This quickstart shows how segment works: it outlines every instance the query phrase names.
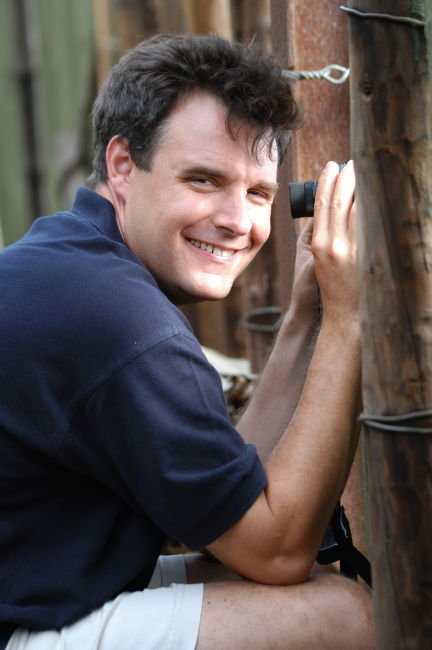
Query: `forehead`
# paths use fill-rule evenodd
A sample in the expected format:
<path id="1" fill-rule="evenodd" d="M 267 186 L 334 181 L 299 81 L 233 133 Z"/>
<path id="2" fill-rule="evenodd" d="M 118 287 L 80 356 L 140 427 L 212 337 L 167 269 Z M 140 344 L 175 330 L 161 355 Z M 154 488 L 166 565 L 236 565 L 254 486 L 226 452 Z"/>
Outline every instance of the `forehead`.
<path id="1" fill-rule="evenodd" d="M 210 93 L 198 91 L 183 97 L 172 111 L 165 124 L 160 144 L 161 148 L 168 148 L 183 156 L 193 156 L 220 157 L 226 160 L 247 162 L 249 166 L 254 166 L 271 174 L 275 179 L 277 172 L 277 151 L 275 146 L 271 151 L 268 145 L 263 139 L 256 148 L 256 152 L 252 152 L 252 146 L 257 131 L 252 127 L 234 118 L 227 127 L 227 108 L 221 100 Z"/>

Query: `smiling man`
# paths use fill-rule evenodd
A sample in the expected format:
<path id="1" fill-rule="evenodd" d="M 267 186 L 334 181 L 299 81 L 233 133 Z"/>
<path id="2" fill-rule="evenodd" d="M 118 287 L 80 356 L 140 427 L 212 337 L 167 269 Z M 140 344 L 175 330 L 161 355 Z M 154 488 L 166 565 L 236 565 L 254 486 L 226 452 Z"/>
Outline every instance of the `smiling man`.
<path id="1" fill-rule="evenodd" d="M 79 188 L 72 210 L 37 220 L 26 236 L 0 254 L 1 339 L 0 388 L 0 648 L 27 650 L 248 649 L 368 649 L 373 647 L 369 596 L 356 583 L 334 573 L 317 572 L 314 561 L 328 521 L 343 489 L 357 443 L 360 360 L 355 253 L 354 171 L 350 162 L 339 175 L 336 163 L 328 163 L 320 178 L 314 215 L 299 238 L 292 300 L 259 386 L 236 429 L 228 416 L 219 377 L 207 361 L 178 305 L 224 297 L 269 236 L 271 207 L 277 188 L 277 171 L 299 117 L 291 90 L 274 59 L 211 35 L 151 38 L 130 52 L 116 65 L 94 104 L 93 117 L 96 153 L 90 189 Z M 192 549 L 209 551 L 176 556 L 160 556 L 167 535 L 177 537 Z M 323 320 L 317 337 L 317 280 L 323 302 Z"/>
<path id="2" fill-rule="evenodd" d="M 258 147 L 256 159 L 251 155 L 248 128 L 240 122 L 232 124 L 237 130 L 235 139 L 226 131 L 226 108 L 223 102 L 209 92 L 194 90 L 178 101 L 165 127 L 163 138 L 155 150 L 149 170 L 137 168 L 131 157 L 126 138 L 115 137 L 109 142 L 106 153 L 109 179 L 98 191 L 115 205 L 117 222 L 124 241 L 136 256 L 155 276 L 166 294 L 176 303 L 223 298 L 229 293 L 233 282 L 251 261 L 269 236 L 271 207 L 277 186 L 277 150 L 271 152 L 262 142 Z"/>

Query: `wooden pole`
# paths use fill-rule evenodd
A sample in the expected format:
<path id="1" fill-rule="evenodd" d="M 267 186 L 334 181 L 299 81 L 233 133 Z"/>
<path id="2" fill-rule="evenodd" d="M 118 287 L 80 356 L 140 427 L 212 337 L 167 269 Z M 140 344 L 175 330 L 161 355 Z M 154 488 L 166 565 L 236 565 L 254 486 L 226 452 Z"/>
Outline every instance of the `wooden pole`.
<path id="1" fill-rule="evenodd" d="M 190 19 L 189 8 L 186 0 L 177 0 L 174 2 L 171 0 L 159 0 L 156 4 L 156 13 L 158 20 L 159 28 L 160 32 L 174 34 L 184 33 L 190 30 Z"/>
<path id="2" fill-rule="evenodd" d="M 231 8 L 230 0 L 187 0 L 189 9 L 191 23 L 191 31 L 195 33 L 201 33 L 214 32 L 230 40 L 233 38 L 233 30 Z"/>
<path id="3" fill-rule="evenodd" d="M 109 0 L 92 0 L 94 31 L 96 68 L 96 77 L 97 87 L 99 87 L 104 83 L 113 64 L 112 32 L 111 25 L 111 12 Z"/>
<path id="4" fill-rule="evenodd" d="M 237 0 L 232 3 L 233 13 L 234 37 L 246 43 L 255 42 L 259 43 L 264 51 L 271 51 L 272 47 L 271 38 L 271 15 L 270 0 Z"/>
<path id="5" fill-rule="evenodd" d="M 331 159 L 341 162 L 349 158 L 349 84 L 334 85 L 322 80 L 295 82 L 295 95 L 306 111 L 305 124 L 292 140 L 286 159 L 279 175 L 280 186 L 273 212 L 272 227 L 277 265 L 273 259 L 273 267 L 276 271 L 273 283 L 278 302 L 285 309 L 290 303 L 297 233 L 290 215 L 288 187 L 289 181 L 315 179 L 326 162 Z M 310 0 L 306 3 L 299 0 L 271 0 L 271 22 L 273 49 L 283 69 L 310 70 L 319 69 L 331 63 L 348 66 L 348 38 L 346 18 L 339 8 L 340 2 L 336 0 Z M 355 544 L 364 552 L 366 551 L 361 455 L 358 451 L 342 499 L 348 515 Z M 265 358 L 261 355 L 261 363 L 254 366 L 261 370 Z"/>
<path id="6" fill-rule="evenodd" d="M 432 418 L 428 409 L 432 409 L 432 226 L 431 35 L 425 24 L 432 12 L 431 2 L 353 0 L 349 2 L 352 117 L 352 147 L 357 177 L 357 186 L 363 354 L 363 389 L 364 411 L 372 415 L 366 427 L 366 450 L 368 469 L 370 548 L 373 571 L 377 650 L 423 650 L 430 647 L 432 636 L 432 503 L 432 441 L 431 436 Z M 380 416 L 404 415 L 415 411 L 420 416 L 394 422 L 380 421 Z M 382 425 L 395 425 L 395 430 L 381 430 Z M 358 11 L 377 14 L 369 18 Z"/>

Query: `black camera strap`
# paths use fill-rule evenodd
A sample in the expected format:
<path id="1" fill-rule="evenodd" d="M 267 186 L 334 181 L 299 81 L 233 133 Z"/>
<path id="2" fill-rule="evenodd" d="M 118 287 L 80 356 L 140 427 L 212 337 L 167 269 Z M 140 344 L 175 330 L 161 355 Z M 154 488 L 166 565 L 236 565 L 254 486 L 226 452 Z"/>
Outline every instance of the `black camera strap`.
<path id="1" fill-rule="evenodd" d="M 351 532 L 348 519 L 343 506 L 340 503 L 335 510 L 328 526 L 317 557 L 318 564 L 329 564 L 340 561 L 340 573 L 355 580 L 358 574 L 370 586 L 372 586 L 370 563 L 366 557 L 353 545 Z"/>

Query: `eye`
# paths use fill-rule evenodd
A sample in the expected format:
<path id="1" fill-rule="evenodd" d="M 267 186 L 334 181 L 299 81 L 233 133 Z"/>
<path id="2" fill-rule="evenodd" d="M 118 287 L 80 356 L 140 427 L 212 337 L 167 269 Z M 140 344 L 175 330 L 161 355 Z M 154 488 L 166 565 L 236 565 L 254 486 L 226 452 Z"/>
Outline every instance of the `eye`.
<path id="1" fill-rule="evenodd" d="M 187 183 L 193 188 L 204 191 L 212 190 L 216 185 L 216 181 L 208 177 L 202 177 L 190 177 L 186 179 Z"/>
<path id="2" fill-rule="evenodd" d="M 274 197 L 273 193 L 271 193 L 265 190 L 257 188 L 252 188 L 248 190 L 248 195 L 255 203 L 260 204 L 272 204 Z"/>
<path id="3" fill-rule="evenodd" d="M 196 183 L 199 184 L 205 185 L 208 184 L 212 184 L 212 182 L 210 179 L 206 178 L 192 178 L 191 181 Z"/>

